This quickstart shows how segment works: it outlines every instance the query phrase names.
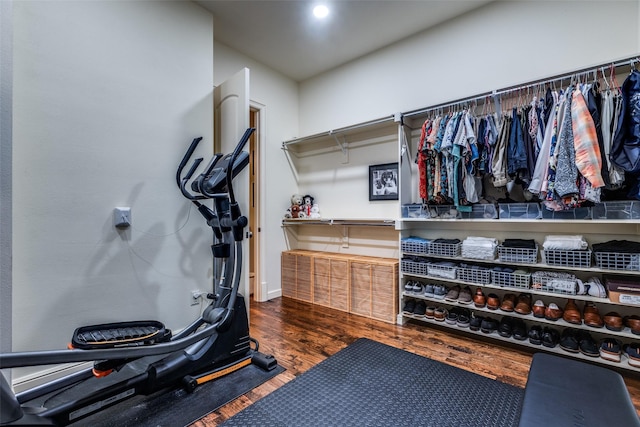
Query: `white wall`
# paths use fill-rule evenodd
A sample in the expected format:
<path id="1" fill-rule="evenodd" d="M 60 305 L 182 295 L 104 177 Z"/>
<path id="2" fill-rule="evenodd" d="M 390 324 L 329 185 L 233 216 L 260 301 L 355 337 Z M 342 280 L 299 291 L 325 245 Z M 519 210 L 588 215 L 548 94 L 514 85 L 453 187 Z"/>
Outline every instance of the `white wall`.
<path id="1" fill-rule="evenodd" d="M 185 326 L 197 316 L 199 308 L 189 306 L 190 289 L 211 289 L 210 232 L 176 187 L 174 174 L 184 150 L 196 135 L 212 142 L 213 16 L 191 2 L 97 1 L 14 2 L 13 241 L 13 351 L 65 348 L 75 328 L 87 324 L 128 320 L 158 319 L 174 330 Z M 125 232 L 113 228 L 112 212 L 115 206 L 131 206 L 133 227 Z M 199 149 L 204 156 L 213 151 L 210 144 Z"/>
<path id="2" fill-rule="evenodd" d="M 518 1 L 497 1 L 427 31 L 304 82 L 300 86 L 300 134 L 307 135 L 366 121 L 398 112 L 406 112 L 458 99 L 637 54 L 640 50 L 639 1 L 540 1 L 522 0 Z"/>
<path id="3" fill-rule="evenodd" d="M 261 283 L 263 294 L 268 299 L 280 296 L 281 290 L 280 252 L 286 248 L 283 231 L 280 226 L 282 215 L 292 194 L 298 190 L 281 147 L 282 142 L 297 135 L 298 119 L 298 85 L 292 80 L 216 41 L 214 48 L 214 66 L 215 84 L 219 85 L 245 66 L 250 69 L 250 98 L 263 106 L 261 120 L 266 121 L 265 150 L 261 153 L 263 169 L 262 174 L 263 180 L 261 194 L 263 202 L 262 213 L 260 220 L 262 253 L 266 253 L 266 258 L 261 260 Z"/>

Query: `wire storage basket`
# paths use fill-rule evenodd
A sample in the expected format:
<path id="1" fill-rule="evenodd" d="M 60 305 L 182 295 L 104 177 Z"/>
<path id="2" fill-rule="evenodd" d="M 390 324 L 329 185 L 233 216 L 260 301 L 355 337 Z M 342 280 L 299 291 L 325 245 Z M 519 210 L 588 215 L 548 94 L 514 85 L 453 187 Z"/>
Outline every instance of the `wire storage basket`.
<path id="1" fill-rule="evenodd" d="M 502 262 L 516 263 L 533 264 L 537 264 L 538 254 L 538 249 L 537 245 L 533 249 L 510 247 L 506 247 L 502 245 L 498 245 L 498 260 Z"/>
<path id="2" fill-rule="evenodd" d="M 439 242 L 437 238 L 437 240 L 431 241 L 428 246 L 428 253 L 431 255 L 443 256 L 448 257 L 456 257 L 460 256 L 461 252 L 461 242 L 453 243 L 449 243 Z"/>
<path id="3" fill-rule="evenodd" d="M 575 275 L 568 273 L 560 272 L 538 271 L 531 275 L 532 284 L 532 288 L 537 290 L 564 295 L 575 295 L 577 291 L 578 280 Z"/>
<path id="4" fill-rule="evenodd" d="M 429 240 L 418 237 L 411 236 L 411 237 L 401 239 L 401 246 L 402 252 L 407 253 L 425 255 L 428 253 Z"/>
<path id="5" fill-rule="evenodd" d="M 591 267 L 591 260 L 592 250 L 568 250 L 544 249 L 543 252 L 546 263 L 550 265 L 568 267 Z"/>
<path id="6" fill-rule="evenodd" d="M 427 268 L 428 264 L 426 260 L 423 260 L 415 258 L 403 258 L 401 261 L 401 269 L 403 273 L 426 276 L 427 274 Z"/>
<path id="7" fill-rule="evenodd" d="M 429 276 L 438 277 L 454 280 L 456 279 L 458 267 L 454 264 L 450 263 L 429 263 L 427 267 L 427 272 Z"/>
<path id="8" fill-rule="evenodd" d="M 603 252 L 594 252 L 595 261 L 597 268 L 613 270 L 623 270 L 640 271 L 640 253 Z"/>
<path id="9" fill-rule="evenodd" d="M 466 282 L 480 284 L 487 284 L 491 283 L 491 270 L 487 268 L 483 267 L 469 265 L 465 264 L 461 264 L 458 268 L 457 273 L 457 279 Z"/>
<path id="10" fill-rule="evenodd" d="M 492 277 L 492 283 L 497 286 L 514 288 L 523 289 L 529 289 L 531 281 L 531 274 L 522 270 L 518 270 L 511 272 L 493 270 L 491 271 Z"/>

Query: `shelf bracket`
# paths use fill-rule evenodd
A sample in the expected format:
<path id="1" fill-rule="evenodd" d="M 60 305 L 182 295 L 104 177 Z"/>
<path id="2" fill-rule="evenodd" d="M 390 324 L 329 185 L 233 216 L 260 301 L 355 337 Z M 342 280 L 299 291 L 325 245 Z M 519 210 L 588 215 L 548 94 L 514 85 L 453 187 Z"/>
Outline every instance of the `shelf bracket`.
<path id="1" fill-rule="evenodd" d="M 338 137 L 334 131 L 329 131 L 329 135 L 333 137 L 334 140 L 342 152 L 342 153 L 344 157 L 345 158 L 343 163 L 348 163 L 349 159 L 348 158 L 348 144 L 345 137 L 343 135 L 342 139 L 342 143 L 338 138 Z"/>
<path id="2" fill-rule="evenodd" d="M 349 246 L 349 232 L 348 227 L 347 225 L 343 225 L 342 236 L 342 247 L 344 248 L 348 248 Z"/>

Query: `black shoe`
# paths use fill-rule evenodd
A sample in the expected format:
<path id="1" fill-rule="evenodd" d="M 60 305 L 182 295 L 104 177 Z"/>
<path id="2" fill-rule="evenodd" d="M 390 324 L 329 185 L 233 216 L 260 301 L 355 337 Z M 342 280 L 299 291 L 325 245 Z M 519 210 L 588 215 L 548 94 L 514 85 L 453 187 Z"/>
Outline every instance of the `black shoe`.
<path id="1" fill-rule="evenodd" d="M 598 345 L 589 333 L 585 331 L 581 331 L 578 336 L 579 344 L 579 351 L 583 354 L 587 356 L 594 357 L 600 357 L 599 347 Z"/>
<path id="2" fill-rule="evenodd" d="M 486 318 L 481 322 L 481 326 L 480 330 L 484 333 L 489 334 L 497 330 L 498 326 L 498 321 L 492 318 Z"/>
<path id="3" fill-rule="evenodd" d="M 480 330 L 482 322 L 483 322 L 484 318 L 483 316 L 476 316 L 474 315 L 470 320 L 470 322 L 469 327 L 471 331 L 476 331 Z"/>
<path id="4" fill-rule="evenodd" d="M 448 324 L 454 325 L 457 323 L 459 314 L 460 313 L 460 309 L 456 307 L 455 307 L 448 311 L 449 312 L 446 318 L 445 317 L 445 322 Z"/>
<path id="5" fill-rule="evenodd" d="M 403 312 L 409 314 L 413 314 L 415 307 L 416 301 L 412 299 L 410 299 L 405 302 L 405 306 L 403 308 Z"/>
<path id="6" fill-rule="evenodd" d="M 552 348 L 556 347 L 559 341 L 559 333 L 554 329 L 545 327 L 543 331 L 542 338 L 542 345 L 546 347 Z"/>
<path id="7" fill-rule="evenodd" d="M 579 353 L 579 342 L 576 334 L 576 330 L 567 328 L 563 332 L 559 343 L 561 348 L 566 351 L 574 353 Z"/>
<path id="8" fill-rule="evenodd" d="M 542 342 L 542 329 L 539 325 L 535 325 L 530 328 L 528 335 L 529 341 L 532 344 L 536 345 L 540 345 Z"/>
<path id="9" fill-rule="evenodd" d="M 415 307 L 413 311 L 413 314 L 417 316 L 424 316 L 426 311 L 426 304 L 424 301 L 420 300 L 415 304 Z"/>
<path id="10" fill-rule="evenodd" d="M 526 326 L 523 320 L 519 318 L 515 318 L 517 319 L 513 319 L 513 325 L 512 329 L 513 337 L 514 339 L 522 341 L 527 339 L 528 337 Z"/>
<path id="11" fill-rule="evenodd" d="M 498 334 L 503 337 L 507 338 L 511 337 L 512 333 L 512 320 L 509 316 L 504 316 L 500 322 L 498 329 Z"/>
<path id="12" fill-rule="evenodd" d="M 464 328 L 469 327 L 471 318 L 471 313 L 469 310 L 465 309 L 461 309 L 460 313 L 458 314 L 457 325 L 459 327 L 460 327 Z"/>

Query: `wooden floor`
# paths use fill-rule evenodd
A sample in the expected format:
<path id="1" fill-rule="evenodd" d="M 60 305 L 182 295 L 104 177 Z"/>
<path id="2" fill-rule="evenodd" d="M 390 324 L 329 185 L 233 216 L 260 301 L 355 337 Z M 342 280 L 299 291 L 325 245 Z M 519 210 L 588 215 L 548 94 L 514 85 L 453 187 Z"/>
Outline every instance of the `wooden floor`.
<path id="1" fill-rule="evenodd" d="M 511 348 L 490 340 L 483 341 L 474 336 L 454 333 L 422 324 L 412 323 L 402 326 L 393 325 L 346 313 L 286 298 L 279 298 L 265 303 L 251 302 L 251 335 L 260 342 L 260 351 L 267 354 L 273 354 L 286 371 L 195 423 L 192 427 L 209 427 L 217 425 L 359 338 L 365 337 L 504 382 L 524 388 L 532 354 L 517 347 Z M 640 411 L 640 378 L 622 372 L 635 406 Z"/>

